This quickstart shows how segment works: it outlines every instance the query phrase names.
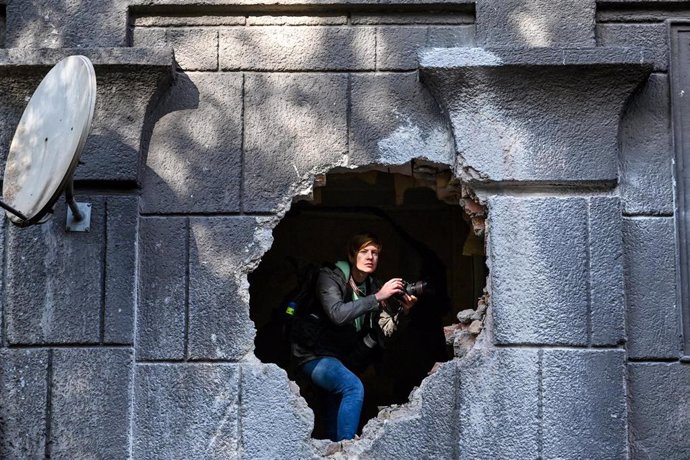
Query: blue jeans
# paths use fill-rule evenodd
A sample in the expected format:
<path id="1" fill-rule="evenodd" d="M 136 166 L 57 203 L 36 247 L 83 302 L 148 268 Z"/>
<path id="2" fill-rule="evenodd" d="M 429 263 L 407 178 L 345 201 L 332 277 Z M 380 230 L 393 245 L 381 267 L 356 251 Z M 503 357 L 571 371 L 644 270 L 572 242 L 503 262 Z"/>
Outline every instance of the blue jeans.
<path id="1" fill-rule="evenodd" d="M 362 383 L 358 377 L 344 366 L 336 357 L 323 357 L 309 361 L 302 366 L 302 370 L 312 381 L 316 385 L 329 393 L 329 399 L 328 404 L 337 404 L 339 399 L 336 417 L 329 417 L 328 424 L 329 437 L 334 441 L 353 439 L 357 431 L 364 398 L 364 391 Z"/>

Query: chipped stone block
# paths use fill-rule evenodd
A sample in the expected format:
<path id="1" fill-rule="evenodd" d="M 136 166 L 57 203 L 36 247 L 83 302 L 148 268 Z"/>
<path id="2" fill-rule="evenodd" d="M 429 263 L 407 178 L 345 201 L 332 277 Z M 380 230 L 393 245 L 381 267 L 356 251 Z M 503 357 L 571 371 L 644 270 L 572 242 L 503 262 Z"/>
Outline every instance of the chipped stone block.
<path id="1" fill-rule="evenodd" d="M 489 200 L 491 277 L 493 314 L 495 341 L 502 344 L 515 343 L 584 345 L 588 343 L 588 256 L 587 201 L 580 198 L 530 198 L 496 197 Z"/>
<path id="2" fill-rule="evenodd" d="M 567 459 L 598 458 L 625 458 L 627 453 L 626 438 L 625 350 L 581 350 L 549 349 L 541 351 L 543 355 L 543 457 Z"/>
<path id="3" fill-rule="evenodd" d="M 625 289 L 626 287 L 628 352 L 631 358 L 677 358 L 681 350 L 680 314 L 676 305 L 675 276 L 675 232 L 673 218 L 628 218 L 623 220 L 624 243 Z"/>
<path id="4" fill-rule="evenodd" d="M 596 6 L 594 0 L 584 0 L 575 2 L 567 0 L 506 0 L 499 2 L 491 0 L 478 0 L 476 7 L 477 41 L 483 46 L 546 47 L 591 47 L 595 45 L 594 35 Z"/>
<path id="5" fill-rule="evenodd" d="M 38 3 L 34 2 L 17 1 L 7 2 L 6 9 L 7 24 L 6 33 L 6 47 L 11 48 L 54 48 L 119 47 L 126 46 L 127 11 L 129 2 L 125 0 L 112 0 L 93 2 L 84 2 L 80 0 L 47 0 Z"/>
<path id="6" fill-rule="evenodd" d="M 310 451 L 310 439 L 313 426 L 313 412 L 306 406 L 305 402 L 291 386 L 285 371 L 270 363 L 269 365 L 243 365 L 241 380 L 241 410 L 242 429 L 240 434 L 244 455 L 248 458 L 312 458 L 315 454 Z"/>
<path id="7" fill-rule="evenodd" d="M 690 440 L 687 435 L 690 429 L 690 394 L 686 391 L 690 386 L 690 365 L 677 363 L 628 363 L 629 417 L 629 435 L 631 458 L 638 459 L 666 458 L 671 459 L 690 458 Z"/>
<path id="8" fill-rule="evenodd" d="M 161 116 L 153 130 L 143 181 L 142 208 L 143 213 L 158 212 L 235 212 L 239 210 L 239 196 L 241 167 L 242 117 L 242 76 L 237 74 L 215 73 L 196 73 L 191 75 L 178 74 L 174 84 L 161 103 Z"/>
<path id="9" fill-rule="evenodd" d="M 373 163 L 394 164 L 402 164 L 416 158 L 424 158 L 442 164 L 453 165 L 455 155 L 452 136 L 446 122 L 437 105 L 429 93 L 417 79 L 416 74 L 367 74 L 369 75 L 352 75 L 351 97 L 350 160 L 352 164 L 365 165 Z"/>
<path id="10" fill-rule="evenodd" d="M 590 252 L 589 269 L 590 273 L 591 345 L 615 345 L 621 343 L 625 340 L 625 323 L 623 260 L 622 219 L 619 198 L 598 197 L 589 199 L 589 210 L 590 232 L 589 236 Z"/>
<path id="11" fill-rule="evenodd" d="M 669 87 L 667 75 L 653 73 L 639 92 L 632 97 L 621 123 L 621 172 L 620 185 L 625 214 L 648 214 L 673 213 L 673 152 L 671 130 Z"/>
<path id="12" fill-rule="evenodd" d="M 0 350 L 0 458 L 9 459 L 33 459 L 44 458 L 45 453 L 47 384 L 47 373 L 50 353 L 46 350 L 12 350 L 4 348 Z"/>
<path id="13" fill-rule="evenodd" d="M 482 321 L 478 320 L 473 320 L 468 329 L 468 332 L 473 335 L 477 335 L 481 332 L 483 325 Z"/>
<path id="14" fill-rule="evenodd" d="M 459 441 L 458 459 L 496 458 L 535 458 L 538 450 L 540 428 L 539 423 L 539 364 L 538 349 L 516 349 L 502 348 L 474 354 L 464 360 L 460 366 L 459 383 Z"/>
<path id="15" fill-rule="evenodd" d="M 460 323 L 466 324 L 471 323 L 476 312 L 474 309 L 466 309 L 461 311 L 457 314 L 457 318 Z"/>
<path id="16" fill-rule="evenodd" d="M 136 242 L 138 215 L 138 197 L 108 197 L 106 204 L 106 266 L 104 328 L 104 342 L 118 344 L 133 344 L 134 309 L 136 298 Z"/>
<path id="17" fill-rule="evenodd" d="M 463 46 L 473 46 L 475 42 L 475 29 L 473 25 L 463 25 L 448 27 L 437 26 L 421 27 L 405 27 L 385 26 L 377 28 L 377 43 L 376 64 L 377 70 L 416 70 L 418 66 L 418 50 L 422 48 L 441 48 Z"/>
<path id="18" fill-rule="evenodd" d="M 222 70 L 271 70 L 275 71 L 316 70 L 373 70 L 375 66 L 375 30 L 371 28 L 360 28 L 329 26 L 297 26 L 291 27 L 267 26 L 265 27 L 235 28 L 224 29 L 220 34 L 220 66 Z"/>
<path id="19" fill-rule="evenodd" d="M 139 271 L 139 302 L 136 314 L 136 349 L 137 359 L 181 359 L 185 357 L 185 324 L 187 269 L 187 222 L 186 218 L 168 217 L 142 217 L 139 223 L 140 266 Z"/>
<path id="20" fill-rule="evenodd" d="M 139 364 L 135 368 L 132 458 L 183 460 L 194 458 L 213 459 L 225 459 L 236 456 L 240 448 L 238 439 L 239 371 L 237 365 L 219 364 Z"/>
<path id="21" fill-rule="evenodd" d="M 271 211 L 288 202 L 297 184 L 315 172 L 322 172 L 333 165 L 342 165 L 347 149 L 347 76 L 336 74 L 323 75 L 305 74 L 251 74 L 246 76 L 245 89 L 244 185 L 243 206 L 245 211 Z"/>
<path id="22" fill-rule="evenodd" d="M 191 359 L 217 359 L 238 360 L 252 350 L 254 335 L 254 326 L 249 317 L 249 307 L 245 293 L 247 288 L 244 280 L 247 266 L 258 254 L 259 245 L 253 244 L 256 219 L 247 217 L 211 218 L 191 218 L 190 223 L 189 285 L 189 354 Z"/>
<path id="23" fill-rule="evenodd" d="M 668 53 L 669 49 L 668 36 L 668 26 L 663 21 L 658 23 L 640 24 L 629 24 L 613 23 L 597 24 L 596 29 L 597 43 L 599 46 L 618 47 L 643 48 L 652 52 L 655 70 L 664 71 L 668 70 Z"/>
<path id="24" fill-rule="evenodd" d="M 455 357 L 460 358 L 465 357 L 475 343 L 475 336 L 467 331 L 460 331 L 455 334 L 453 341 L 453 352 Z"/>
<path id="25" fill-rule="evenodd" d="M 386 458 L 406 459 L 419 458 L 458 458 L 457 441 L 457 431 L 460 423 L 456 405 L 456 390 L 460 385 L 455 362 L 447 362 L 437 372 L 423 381 L 419 388 L 412 393 L 410 406 L 386 409 L 388 419 L 372 419 L 365 428 L 367 440 L 345 451 L 347 458 L 379 459 Z"/>
<path id="26" fill-rule="evenodd" d="M 51 458 L 62 459 L 89 458 L 128 458 L 129 450 L 130 391 L 132 379 L 133 354 L 131 349 L 59 349 L 53 351 L 52 419 L 50 436 L 51 450 Z"/>
<path id="27" fill-rule="evenodd" d="M 65 230 L 66 214 L 64 200 L 57 204 L 54 215 L 46 224 L 21 229 L 12 225 L 8 227 L 6 244 L 7 258 L 5 293 L 5 317 L 8 342 L 13 344 L 82 343 L 100 343 L 100 320 L 105 271 L 104 261 L 105 241 L 105 199 L 101 197 L 76 196 L 78 201 L 90 202 L 92 206 L 90 231 L 82 233 L 69 232 Z"/>

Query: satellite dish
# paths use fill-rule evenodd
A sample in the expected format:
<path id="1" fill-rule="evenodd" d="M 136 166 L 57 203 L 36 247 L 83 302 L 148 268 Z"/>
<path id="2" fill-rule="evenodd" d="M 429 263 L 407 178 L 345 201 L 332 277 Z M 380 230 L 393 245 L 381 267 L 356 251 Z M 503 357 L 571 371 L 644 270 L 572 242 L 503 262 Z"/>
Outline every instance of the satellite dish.
<path id="1" fill-rule="evenodd" d="M 67 220 L 67 230 L 78 231 L 88 231 L 90 218 L 90 203 L 75 203 L 73 191 L 73 176 L 91 127 L 96 97 L 96 81 L 94 67 L 88 58 L 79 55 L 65 58 L 56 64 L 43 79 L 32 96 L 20 120 L 10 147 L 5 167 L 3 183 L 3 202 L 0 202 L 11 222 L 21 227 L 45 222 L 62 192 L 66 190 L 66 199 L 69 206 Z"/>

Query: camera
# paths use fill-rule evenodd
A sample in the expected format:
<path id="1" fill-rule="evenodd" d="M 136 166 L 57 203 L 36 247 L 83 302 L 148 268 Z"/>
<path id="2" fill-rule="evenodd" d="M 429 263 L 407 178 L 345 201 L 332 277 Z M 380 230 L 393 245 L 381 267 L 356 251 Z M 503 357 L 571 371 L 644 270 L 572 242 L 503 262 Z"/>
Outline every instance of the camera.
<path id="1" fill-rule="evenodd" d="M 408 295 L 417 297 L 418 298 L 424 295 L 429 295 L 432 291 L 430 284 L 426 281 L 422 280 L 414 282 L 408 282 L 403 279 L 403 292 Z M 393 316 L 399 312 L 403 307 L 402 300 L 403 302 L 403 294 L 398 294 L 389 298 L 384 309 L 388 313 Z"/>
<path id="2" fill-rule="evenodd" d="M 411 283 L 403 280 L 403 289 L 406 294 L 412 296 L 419 297 L 423 295 L 429 291 L 429 282 L 421 280 L 416 282 Z M 402 297 L 401 295 L 397 297 Z"/>

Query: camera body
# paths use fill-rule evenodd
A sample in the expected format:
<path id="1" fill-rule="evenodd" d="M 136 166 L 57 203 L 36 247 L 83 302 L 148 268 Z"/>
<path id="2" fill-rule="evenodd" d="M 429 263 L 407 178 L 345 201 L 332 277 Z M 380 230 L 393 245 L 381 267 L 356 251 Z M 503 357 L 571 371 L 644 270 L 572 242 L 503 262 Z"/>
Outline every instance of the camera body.
<path id="1" fill-rule="evenodd" d="M 418 298 L 431 292 L 430 286 L 427 281 L 421 280 L 414 282 L 410 282 L 403 280 L 403 292 L 408 295 L 417 297 Z M 398 294 L 388 299 L 387 306 L 383 309 L 392 316 L 398 313 L 403 307 L 402 300 L 403 302 L 403 294 Z"/>

